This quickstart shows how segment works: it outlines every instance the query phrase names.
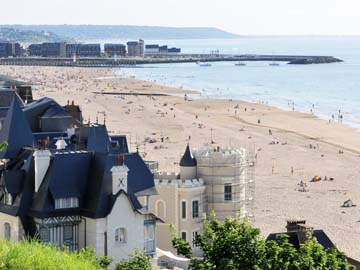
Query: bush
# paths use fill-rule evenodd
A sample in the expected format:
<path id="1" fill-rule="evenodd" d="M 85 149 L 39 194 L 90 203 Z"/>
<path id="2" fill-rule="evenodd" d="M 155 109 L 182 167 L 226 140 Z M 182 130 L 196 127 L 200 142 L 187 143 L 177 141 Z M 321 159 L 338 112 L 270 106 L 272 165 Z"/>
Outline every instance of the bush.
<path id="1" fill-rule="evenodd" d="M 33 240 L 18 242 L 18 243 L 0 240 L 0 270 L 26 270 L 30 269 L 43 270 L 97 270 L 102 268 L 100 265 L 100 260 L 96 257 L 95 252 L 91 249 L 84 249 L 79 252 L 60 251 L 57 247 L 42 243 Z"/>
<path id="2" fill-rule="evenodd" d="M 115 270 L 151 270 L 151 259 L 148 255 L 147 257 L 142 251 L 137 250 L 133 253 L 129 254 L 129 259 L 127 260 L 123 260 L 117 264 L 116 265 Z"/>

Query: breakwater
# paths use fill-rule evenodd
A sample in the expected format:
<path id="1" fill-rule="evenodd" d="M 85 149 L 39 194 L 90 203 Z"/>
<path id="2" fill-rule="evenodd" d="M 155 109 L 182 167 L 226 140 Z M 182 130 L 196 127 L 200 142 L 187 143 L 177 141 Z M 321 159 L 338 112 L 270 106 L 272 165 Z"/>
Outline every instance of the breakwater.
<path id="1" fill-rule="evenodd" d="M 121 58 L 117 59 L 111 58 L 80 58 L 75 61 L 71 58 L 20 57 L 18 58 L 0 58 L 0 65 L 38 66 L 52 66 L 75 67 L 92 67 L 97 68 L 106 67 L 106 68 L 126 66 L 134 66 L 140 64 L 153 64 L 170 63 L 213 62 L 234 61 L 232 62 L 243 61 L 265 61 L 288 62 L 288 64 L 310 64 L 331 63 L 342 62 L 342 60 L 331 56 L 307 56 L 285 55 L 219 55 L 183 54 L 178 56 L 172 57 L 142 58 Z"/>

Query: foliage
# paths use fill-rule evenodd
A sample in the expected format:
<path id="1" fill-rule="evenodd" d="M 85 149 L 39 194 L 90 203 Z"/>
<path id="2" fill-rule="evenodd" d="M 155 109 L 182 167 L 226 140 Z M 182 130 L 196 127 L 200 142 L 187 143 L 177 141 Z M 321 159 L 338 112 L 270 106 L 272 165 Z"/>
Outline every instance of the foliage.
<path id="1" fill-rule="evenodd" d="M 0 143 L 0 152 L 4 150 L 7 146 L 8 145 L 6 141 L 2 143 Z"/>
<path id="2" fill-rule="evenodd" d="M 345 270 L 356 269 L 347 262 L 346 256 L 335 249 L 324 249 L 316 240 L 309 235 L 307 240 L 298 250 L 289 242 L 287 235 L 279 235 L 275 241 L 266 241 L 260 237 L 260 230 L 252 227 L 246 219 L 228 217 L 223 221 L 217 220 L 213 212 L 208 219 L 204 219 L 204 232 L 198 235 L 194 241 L 194 245 L 200 248 L 203 253 L 203 257 L 199 259 L 189 255 L 190 244 L 173 235 L 173 245 L 176 249 L 178 254 L 190 258 L 189 270 L 229 269 L 244 270 L 301 270 L 305 269 L 314 270 Z"/>
<path id="3" fill-rule="evenodd" d="M 57 247 L 42 243 L 32 240 L 19 242 L 17 243 L 4 240 L 0 240 L 0 270 L 26 270 L 30 269 L 45 270 L 56 270 L 60 269 L 67 270 L 94 270 L 103 269 L 100 264 L 98 259 L 92 249 L 84 249 L 79 252 L 60 251 Z"/>
<path id="4" fill-rule="evenodd" d="M 115 270 L 151 270 L 151 259 L 150 257 L 145 255 L 142 251 L 138 250 L 135 250 L 135 252 L 131 253 L 128 260 L 123 260 L 117 264 L 116 263 Z"/>
<path id="5" fill-rule="evenodd" d="M 22 30 L 7 27 L 0 27 L 0 40 L 16 42 L 57 42 L 66 40 L 66 38 L 61 37 L 51 32 L 45 31 Z"/>

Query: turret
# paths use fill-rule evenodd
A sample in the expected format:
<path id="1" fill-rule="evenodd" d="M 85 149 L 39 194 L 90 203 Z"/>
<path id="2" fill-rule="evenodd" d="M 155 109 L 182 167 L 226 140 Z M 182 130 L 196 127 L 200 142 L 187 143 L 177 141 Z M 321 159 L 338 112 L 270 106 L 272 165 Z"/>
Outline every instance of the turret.
<path id="1" fill-rule="evenodd" d="M 184 154 L 181 159 L 180 164 L 180 178 L 183 179 L 192 179 L 196 178 L 197 165 L 197 161 L 196 160 L 193 156 L 190 149 L 189 143 L 188 143 Z"/>

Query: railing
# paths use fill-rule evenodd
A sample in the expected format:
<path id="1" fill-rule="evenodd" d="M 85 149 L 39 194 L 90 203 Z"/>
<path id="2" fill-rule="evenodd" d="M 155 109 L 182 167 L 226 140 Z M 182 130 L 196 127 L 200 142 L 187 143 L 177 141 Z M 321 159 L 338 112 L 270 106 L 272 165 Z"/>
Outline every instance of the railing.
<path id="1" fill-rule="evenodd" d="M 145 240 L 144 246 L 145 254 L 150 255 L 148 254 L 152 254 L 156 252 L 155 245 L 155 240 Z"/>

